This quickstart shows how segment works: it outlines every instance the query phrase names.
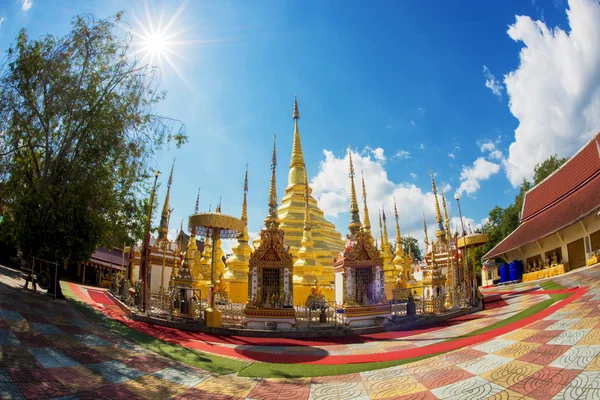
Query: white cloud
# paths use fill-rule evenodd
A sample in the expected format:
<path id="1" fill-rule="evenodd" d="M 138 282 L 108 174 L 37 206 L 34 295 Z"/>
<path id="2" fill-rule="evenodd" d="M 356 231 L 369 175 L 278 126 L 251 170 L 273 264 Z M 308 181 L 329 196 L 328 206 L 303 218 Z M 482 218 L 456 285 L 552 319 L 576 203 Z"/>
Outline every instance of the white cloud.
<path id="1" fill-rule="evenodd" d="M 431 191 L 425 191 L 410 182 L 393 182 L 389 179 L 382 163 L 374 159 L 369 152 L 360 153 L 352 151 L 352 157 L 355 171 L 364 171 L 371 222 L 375 235 L 379 236 L 378 218 L 377 213 L 384 204 L 387 220 L 388 233 L 391 241 L 395 236 L 395 224 L 393 206 L 394 196 L 398 205 L 399 221 L 403 235 L 410 234 L 420 240 L 420 246 L 423 247 L 422 240 L 424 236 L 423 229 L 423 213 L 425 213 L 428 225 L 431 230 L 430 235 L 435 235 L 435 212 L 433 195 Z M 330 151 L 324 150 L 325 160 L 320 163 L 319 172 L 311 182 L 314 195 L 327 218 L 332 218 L 336 224 L 338 231 L 345 234 L 348 221 L 349 203 L 349 180 L 348 175 L 349 163 L 347 154 L 342 158 L 338 158 Z M 362 220 L 361 176 L 358 172 L 355 177 L 356 190 L 359 197 L 359 206 Z M 439 189 L 444 189 L 448 195 L 451 186 L 438 184 Z M 452 205 L 448 199 L 449 212 L 452 213 Z M 411 177 L 416 178 L 416 174 L 410 173 Z"/>
<path id="2" fill-rule="evenodd" d="M 368 149 L 373 155 L 375 159 L 381 162 L 385 162 L 386 160 L 386 158 L 384 154 L 384 150 L 383 149 L 379 147 L 380 148 L 370 149 L 371 148 Z"/>
<path id="3" fill-rule="evenodd" d="M 487 66 L 483 65 L 483 73 L 486 79 L 485 84 L 485 86 L 491 90 L 493 94 L 497 96 L 498 96 L 500 100 L 502 97 L 502 93 L 503 87 L 500 81 L 495 78 L 495 77 L 490 71 Z"/>
<path id="4" fill-rule="evenodd" d="M 22 8 L 23 11 L 27 11 L 32 7 L 33 3 L 33 1 L 31 0 L 21 0 Z"/>
<path id="5" fill-rule="evenodd" d="M 412 120 L 410 121 L 411 125 L 412 125 L 416 127 L 417 127 L 417 124 Z"/>
<path id="6" fill-rule="evenodd" d="M 480 144 L 480 151 L 483 153 L 488 152 L 488 157 L 491 159 L 498 160 L 502 160 L 503 158 L 503 152 L 496 148 L 496 144 L 500 142 L 500 138 L 498 138 L 498 139 L 495 143 L 491 141 L 488 141 Z"/>
<path id="7" fill-rule="evenodd" d="M 416 174 L 412 172 L 411 171 L 410 175 L 413 179 L 416 178 L 417 178 L 417 174 Z"/>
<path id="8" fill-rule="evenodd" d="M 424 150 L 425 149 L 425 145 L 422 143 L 421 143 L 418 148 L 421 150 Z"/>
<path id="9" fill-rule="evenodd" d="M 425 110 L 423 107 L 420 107 L 416 109 L 418 110 L 420 114 L 422 114 L 426 111 Z"/>
<path id="10" fill-rule="evenodd" d="M 497 149 L 495 150 L 494 150 L 489 153 L 489 157 L 492 159 L 501 160 L 503 157 L 503 155 L 501 151 Z"/>
<path id="11" fill-rule="evenodd" d="M 497 173 L 500 169 L 500 165 L 489 161 L 482 157 L 478 157 L 475 161 L 472 166 L 463 166 L 460 177 L 461 184 L 460 185 L 456 192 L 459 196 L 466 192 L 467 195 L 471 195 L 477 192 L 480 187 L 480 181 L 489 179 L 492 175 Z"/>
<path id="12" fill-rule="evenodd" d="M 549 27 L 542 21 L 533 21 L 529 16 L 517 16 L 514 24 L 509 27 L 508 34 L 514 41 L 522 42 L 524 47 L 520 50 L 520 66 L 505 77 L 504 81 L 509 99 L 510 112 L 520 121 L 515 133 L 515 141 L 510 145 L 508 157 L 504 164 L 508 178 L 513 186 L 517 187 L 525 176 L 531 178 L 535 164 L 557 153 L 559 157 L 570 156 L 600 129 L 600 5 L 597 0 L 570 0 L 567 14 L 570 31 L 566 31 L 558 27 Z"/>
<path id="13" fill-rule="evenodd" d="M 403 159 L 410 159 L 411 157 L 410 152 L 403 150 L 398 150 L 395 155 L 396 158 Z"/>
<path id="14" fill-rule="evenodd" d="M 391 129 L 394 127 L 392 125 L 388 125 L 387 124 L 386 129 Z"/>
<path id="15" fill-rule="evenodd" d="M 453 159 L 455 159 L 456 155 L 452 152 L 447 154 L 449 155 L 448 156 Z"/>
<path id="16" fill-rule="evenodd" d="M 1 17 L 0 20 L 0 28 L 1 28 L 3 23 L 6 19 L 5 17 Z"/>
<path id="17" fill-rule="evenodd" d="M 487 151 L 490 152 L 494 150 L 496 148 L 494 143 L 490 141 L 483 143 L 480 146 L 480 151 L 483 152 Z"/>

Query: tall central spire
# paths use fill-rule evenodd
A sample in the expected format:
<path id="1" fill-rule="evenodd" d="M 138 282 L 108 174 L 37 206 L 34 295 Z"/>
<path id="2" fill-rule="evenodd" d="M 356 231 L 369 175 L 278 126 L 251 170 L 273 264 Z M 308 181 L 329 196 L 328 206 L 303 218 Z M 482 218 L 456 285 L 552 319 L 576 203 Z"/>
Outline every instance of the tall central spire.
<path id="1" fill-rule="evenodd" d="M 349 231 L 351 236 L 354 236 L 360 229 L 362 225 L 360 221 L 360 217 L 359 212 L 355 187 L 354 180 L 354 169 L 352 161 L 351 150 L 350 144 L 348 144 L 349 166 L 350 170 L 349 174 L 350 180 L 350 222 L 348 226 Z"/>
<path id="2" fill-rule="evenodd" d="M 170 214 L 172 210 L 169 209 L 170 193 L 170 189 L 172 184 L 173 178 L 175 159 L 174 158 L 169 178 L 167 185 L 167 190 L 165 200 L 162 211 L 160 225 L 158 231 L 158 239 L 163 240 L 167 238 L 168 233 L 168 229 Z"/>
<path id="3" fill-rule="evenodd" d="M 288 179 L 288 188 L 297 185 L 304 185 L 306 181 L 306 168 L 302 150 L 299 127 L 299 118 L 300 118 L 296 96 L 294 94 L 294 112 L 293 110 L 294 128 L 293 145 L 290 163 L 290 169 Z"/>
<path id="4" fill-rule="evenodd" d="M 444 192 L 442 189 L 442 204 L 444 215 L 444 221 L 445 229 L 448 235 L 451 236 L 449 221 L 450 222 L 448 215 L 446 204 L 446 201 Z"/>
<path id="5" fill-rule="evenodd" d="M 269 208 L 267 219 L 266 217 L 264 221 L 267 228 L 272 228 L 270 227 L 279 228 L 279 218 L 277 212 L 278 201 L 277 197 L 276 180 L 276 166 L 277 162 L 276 157 L 276 137 L 275 133 L 273 137 L 274 141 L 271 166 L 272 173 L 269 194 L 269 200 L 268 204 Z"/>
<path id="6" fill-rule="evenodd" d="M 246 163 L 246 168 L 244 184 L 243 193 L 243 199 L 242 210 L 241 219 L 244 223 L 246 226 L 248 222 L 247 209 L 247 203 L 248 181 L 248 163 Z"/>

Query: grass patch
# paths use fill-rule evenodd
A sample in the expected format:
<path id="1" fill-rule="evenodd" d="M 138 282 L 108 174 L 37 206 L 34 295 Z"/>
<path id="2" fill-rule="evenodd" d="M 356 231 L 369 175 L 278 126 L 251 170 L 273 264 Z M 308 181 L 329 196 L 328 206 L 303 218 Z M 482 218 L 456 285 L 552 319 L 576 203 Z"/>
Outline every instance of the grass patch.
<path id="1" fill-rule="evenodd" d="M 190 349 L 174 344 L 168 343 L 130 328 L 105 316 L 79 300 L 71 291 L 68 285 L 63 285 L 63 292 L 67 298 L 71 300 L 76 309 L 90 319 L 132 342 L 171 359 L 216 373 L 223 374 L 238 372 L 240 377 L 279 378 L 295 378 L 340 375 L 387 368 L 418 361 L 446 353 L 439 352 L 411 358 L 381 362 L 353 364 L 323 365 L 255 362 L 245 362 L 205 353 Z M 540 303 L 509 318 L 465 335 L 448 340 L 451 341 L 484 333 L 502 327 L 542 311 L 556 302 L 570 296 L 566 294 L 551 294 L 551 298 Z M 539 285 L 545 290 L 559 290 L 564 288 L 552 281 L 546 281 Z"/>
<path id="2" fill-rule="evenodd" d="M 371 363 L 351 364 L 323 365 L 301 364 L 290 364 L 274 363 L 254 362 L 239 372 L 239 376 L 246 377 L 279 378 L 294 378 L 341 375 L 381 369 L 411 363 L 445 353 L 446 352 L 439 352 L 422 356 L 397 360 Z"/>
<path id="3" fill-rule="evenodd" d="M 121 323 L 106 317 L 105 315 L 82 302 L 75 296 L 67 285 L 62 285 L 63 294 L 70 300 L 74 307 L 86 317 L 102 326 L 106 328 L 111 332 L 122 336 L 132 342 L 148 349 L 156 353 L 180 362 L 212 372 L 220 374 L 227 374 L 237 372 L 247 366 L 249 362 L 240 361 L 204 353 L 178 345 L 166 342 L 128 327 Z"/>

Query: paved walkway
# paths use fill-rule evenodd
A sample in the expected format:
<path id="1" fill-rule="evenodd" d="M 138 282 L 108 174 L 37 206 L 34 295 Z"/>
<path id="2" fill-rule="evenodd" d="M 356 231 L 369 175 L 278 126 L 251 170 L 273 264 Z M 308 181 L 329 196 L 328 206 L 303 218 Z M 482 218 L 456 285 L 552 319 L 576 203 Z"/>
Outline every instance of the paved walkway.
<path id="1" fill-rule="evenodd" d="M 459 399 L 509 398 L 520 399 L 600 399 L 600 266 L 553 279 L 565 287 L 588 286 L 557 305 L 537 321 L 508 332 L 497 331 L 495 338 L 414 363 L 373 371 L 339 376 L 301 379 L 273 379 L 241 378 L 235 374 L 220 376 L 167 359 L 129 342 L 87 319 L 67 301 L 54 301 L 43 295 L 31 295 L 18 288 L 22 283 L 19 277 L 9 277 L 10 272 L 0 267 L 0 398 L 131 399 L 145 398 L 218 399 L 384 399 L 393 398 L 434 399 L 438 398 Z M 534 297 L 509 291 L 506 300 L 516 304 Z"/>

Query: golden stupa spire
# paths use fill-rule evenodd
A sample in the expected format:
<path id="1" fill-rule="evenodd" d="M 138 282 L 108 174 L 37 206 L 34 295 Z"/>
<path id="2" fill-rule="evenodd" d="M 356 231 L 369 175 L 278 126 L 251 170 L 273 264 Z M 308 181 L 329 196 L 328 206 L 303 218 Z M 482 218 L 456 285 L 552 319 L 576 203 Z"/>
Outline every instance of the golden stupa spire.
<path id="1" fill-rule="evenodd" d="M 367 196 L 365 183 L 364 178 L 364 171 L 361 171 L 362 185 L 362 194 L 364 206 L 363 225 L 363 230 L 368 233 L 370 233 L 371 226 L 370 223 L 369 213 L 367 205 Z"/>
<path id="2" fill-rule="evenodd" d="M 303 234 L 301 242 L 301 247 L 297 253 L 298 257 L 294 265 L 294 272 L 306 279 L 310 272 L 303 267 L 322 267 L 322 265 L 316 256 L 315 252 L 313 249 L 314 241 L 312 240 L 311 227 L 309 208 L 309 199 L 310 199 L 308 183 L 306 178 L 304 193 L 304 221 Z M 316 272 L 312 269 L 312 273 Z"/>
<path id="3" fill-rule="evenodd" d="M 294 95 L 294 112 L 293 110 L 294 128 L 293 145 L 290 163 L 290 170 L 288 182 L 288 186 L 301 185 L 305 184 L 306 178 L 306 168 L 302 150 L 299 126 L 299 117 L 298 105 L 296 95 Z"/>
<path id="4" fill-rule="evenodd" d="M 168 234 L 168 229 L 170 213 L 173 211 L 169 209 L 170 193 L 170 189 L 172 184 L 173 178 L 175 159 L 174 158 L 169 178 L 167 185 L 167 190 L 162 212 L 161 217 L 160 225 L 158 231 L 158 239 L 166 239 Z"/>
<path id="5" fill-rule="evenodd" d="M 269 193 L 269 197 L 268 208 L 269 206 L 268 216 L 264 219 L 265 227 L 268 229 L 272 227 L 277 228 L 279 227 L 279 218 L 277 212 L 278 201 L 277 197 L 276 180 L 276 166 L 277 162 L 276 157 L 276 133 L 273 137 L 274 141 L 271 166 L 272 173 Z"/>
<path id="6" fill-rule="evenodd" d="M 248 181 L 248 163 L 246 163 L 246 168 L 244 184 L 243 193 L 243 201 L 242 208 L 241 219 L 247 227 L 248 220 L 247 211 L 247 203 Z"/>
<path id="7" fill-rule="evenodd" d="M 397 209 L 396 201 L 394 196 L 393 200 L 394 202 L 394 215 L 395 219 L 396 237 L 395 250 L 395 254 L 397 257 L 401 257 L 405 254 L 404 253 L 402 245 L 402 240 L 400 230 L 399 221 L 399 217 Z"/>
<path id="8" fill-rule="evenodd" d="M 382 212 L 383 230 L 383 236 L 384 244 L 388 244 L 389 243 L 389 239 L 387 229 L 386 219 L 385 212 L 383 205 L 382 206 Z"/>
<path id="9" fill-rule="evenodd" d="M 408 236 L 408 255 L 412 260 L 412 253 L 411 238 L 412 240 L 410 233 Z"/>
<path id="10" fill-rule="evenodd" d="M 219 198 L 219 203 L 217 204 L 215 212 L 217 213 L 221 213 L 221 207 L 222 197 Z"/>
<path id="11" fill-rule="evenodd" d="M 355 187 L 354 180 L 354 169 L 352 161 L 351 150 L 350 144 L 348 144 L 349 165 L 350 169 L 349 178 L 350 176 L 350 222 L 348 226 L 351 236 L 352 236 L 359 231 L 362 225 L 360 221 L 360 217 L 359 212 Z"/>

